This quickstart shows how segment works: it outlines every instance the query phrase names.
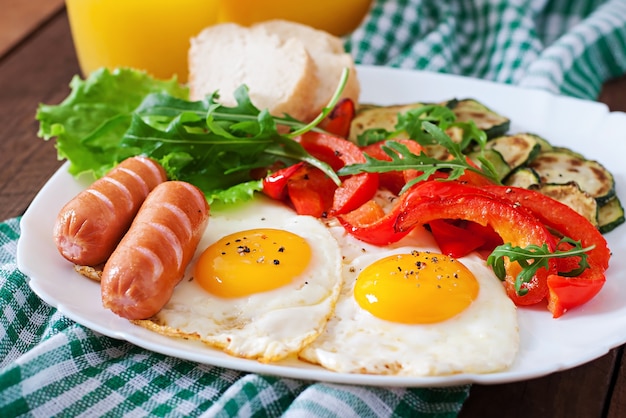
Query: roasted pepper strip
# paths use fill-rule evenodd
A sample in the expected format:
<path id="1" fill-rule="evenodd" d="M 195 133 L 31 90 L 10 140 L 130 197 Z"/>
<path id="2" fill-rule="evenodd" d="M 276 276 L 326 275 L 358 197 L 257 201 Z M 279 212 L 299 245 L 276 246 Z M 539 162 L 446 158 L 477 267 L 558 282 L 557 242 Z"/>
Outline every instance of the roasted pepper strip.
<path id="1" fill-rule="evenodd" d="M 402 201 L 402 206 L 394 227 L 397 232 L 403 232 L 438 219 L 462 219 L 475 222 L 484 226 L 489 226 L 502 238 L 503 242 L 510 243 L 514 246 L 525 247 L 532 244 L 540 245 L 547 244 L 550 251 L 554 251 L 556 244 L 553 236 L 541 222 L 527 211 L 518 209 L 516 205 L 480 188 L 465 185 L 455 182 L 428 181 L 417 185 L 410 190 Z M 505 282 L 505 287 L 510 298 L 518 305 L 529 305 L 538 303 L 548 296 L 547 275 L 555 272 L 552 267 L 548 271 L 542 267 L 531 281 L 521 286 L 528 291 L 523 297 L 515 292 L 515 278 L 521 269 L 518 263 L 506 263 L 507 276 Z"/>
<path id="2" fill-rule="evenodd" d="M 460 258 L 474 251 L 484 250 L 489 253 L 498 245 L 502 244 L 501 238 L 492 231 L 490 227 L 477 224 L 475 222 L 461 221 L 457 221 L 446 219 L 440 219 L 429 222 L 429 228 L 434 238 L 442 253 L 455 258 Z"/>
<path id="3" fill-rule="evenodd" d="M 278 200 L 284 200 L 287 196 L 287 185 L 289 180 L 304 164 L 304 162 L 300 162 L 295 164 L 278 170 L 265 176 L 262 181 L 263 187 L 262 192 L 269 197 Z"/>
<path id="4" fill-rule="evenodd" d="M 557 201 L 536 191 L 516 187 L 494 186 L 485 186 L 484 189 L 528 210 L 549 228 L 563 235 L 580 242 L 583 247 L 596 246 L 588 254 L 588 261 L 592 266 L 596 266 L 605 270 L 609 267 L 610 252 L 606 240 L 594 225 L 568 206 Z"/>
<path id="5" fill-rule="evenodd" d="M 353 143 L 341 137 L 310 131 L 296 139 L 310 154 L 327 163 L 336 170 L 346 165 L 366 162 L 363 152 Z M 331 210 L 331 215 L 338 215 L 347 213 L 359 207 L 372 198 L 377 191 L 379 182 L 377 173 L 367 173 L 363 172 L 342 179 L 342 184 L 336 189 Z"/>
<path id="6" fill-rule="evenodd" d="M 347 232 L 359 240 L 375 245 L 384 246 L 398 241 L 408 234 L 410 230 L 399 232 L 394 230 L 394 225 L 401 209 L 401 205 L 399 203 L 395 205 L 389 213 L 385 214 L 382 208 L 372 200 L 370 200 L 357 209 L 346 214 L 336 217 Z"/>
<path id="7" fill-rule="evenodd" d="M 408 170 L 383 172 L 379 173 L 379 180 L 380 186 L 386 188 L 395 194 L 399 194 L 406 183 L 416 177 L 423 173 L 412 168 Z M 423 147 L 416 141 L 409 139 L 390 139 L 368 145 L 362 148 L 363 152 L 373 158 L 384 161 L 391 161 L 391 157 L 383 150 L 383 146 L 389 141 L 394 141 L 404 145 L 408 148 L 411 153 L 418 155 L 423 151 Z"/>
<path id="8" fill-rule="evenodd" d="M 292 205 L 298 214 L 313 216 L 318 218 L 327 216 L 330 210 L 337 187 L 333 181 L 320 170 L 305 163 L 287 180 L 287 194 Z"/>
<path id="9" fill-rule="evenodd" d="M 605 239 L 595 226 L 569 207 L 538 192 L 521 188 L 489 186 L 485 189 L 532 212 L 542 223 L 559 234 L 580 242 L 583 247 L 595 246 L 588 252 L 587 262 L 591 266 L 580 275 L 575 277 L 563 277 L 555 274 L 548 277 L 549 301 L 548 307 L 555 318 L 560 316 L 566 311 L 589 301 L 600 291 L 606 281 L 604 271 L 609 267 L 610 251 Z"/>
<path id="10" fill-rule="evenodd" d="M 548 307 L 554 318 L 558 318 L 570 309 L 583 305 L 597 295 L 604 285 L 606 280 L 605 276 L 602 272 L 594 271 L 586 272 L 581 275 L 576 277 L 565 277 L 554 274 L 548 276 L 547 283 L 549 290 L 549 300 Z"/>
<path id="11" fill-rule="evenodd" d="M 355 115 L 356 111 L 354 102 L 348 98 L 344 98 L 338 102 L 326 118 L 320 123 L 319 127 L 332 134 L 347 138 L 349 134 L 352 121 Z"/>

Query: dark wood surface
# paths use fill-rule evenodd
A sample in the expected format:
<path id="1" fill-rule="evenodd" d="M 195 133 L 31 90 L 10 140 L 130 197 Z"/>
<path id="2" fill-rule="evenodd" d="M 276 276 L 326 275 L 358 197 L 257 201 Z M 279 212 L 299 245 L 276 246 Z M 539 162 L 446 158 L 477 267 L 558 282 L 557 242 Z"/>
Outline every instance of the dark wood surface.
<path id="1" fill-rule="evenodd" d="M 57 103 L 67 96 L 69 90 L 68 83 L 79 70 L 75 57 L 66 15 L 61 6 L 58 11 L 35 27 L 19 41 L 15 43 L 0 58 L 0 220 L 21 215 L 47 180 L 60 166 L 53 143 L 36 138 L 38 125 L 34 118 L 38 103 Z M 573 369 L 528 381 L 498 385 L 473 385 L 469 399 L 461 412 L 460 417 L 607 417 L 611 418 L 626 417 L 626 365 L 623 347 L 618 347 L 599 359 Z M 626 79 L 621 79 L 607 84 L 600 98 L 616 110 L 626 110 Z"/>
<path id="2" fill-rule="evenodd" d="M 6 53 L 17 43 L 30 34 L 32 30 L 43 23 L 63 7 L 64 0 L 0 0 L 0 28 L 0 56 Z"/>

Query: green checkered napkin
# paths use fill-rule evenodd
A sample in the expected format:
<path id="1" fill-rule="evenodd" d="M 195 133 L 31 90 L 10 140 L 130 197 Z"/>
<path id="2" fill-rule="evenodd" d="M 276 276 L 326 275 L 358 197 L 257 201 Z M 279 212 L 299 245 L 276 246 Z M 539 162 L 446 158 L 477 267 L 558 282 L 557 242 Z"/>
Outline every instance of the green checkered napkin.
<path id="1" fill-rule="evenodd" d="M 347 46 L 358 63 L 418 69 L 462 75 L 518 85 L 595 101 L 604 81 L 626 74 L 626 0 L 375 0 L 371 12 L 361 26 L 347 40 Z"/>
<path id="2" fill-rule="evenodd" d="M 125 342 L 105 337 L 76 324 L 42 302 L 28 287 L 26 277 L 17 270 L 15 258 L 19 229 L 19 219 L 11 219 L 0 225 L 0 416 L 198 416 L 413 416 L 452 417 L 457 415 L 469 392 L 469 386 L 426 389 L 380 388 L 347 386 L 249 374 L 176 359 L 147 351 Z M 358 30 L 345 40 L 358 63 L 420 69 L 465 75 L 536 88 L 587 99 L 595 99 L 603 82 L 626 73 L 626 0 L 509 0 L 375 0 L 371 12 Z"/>

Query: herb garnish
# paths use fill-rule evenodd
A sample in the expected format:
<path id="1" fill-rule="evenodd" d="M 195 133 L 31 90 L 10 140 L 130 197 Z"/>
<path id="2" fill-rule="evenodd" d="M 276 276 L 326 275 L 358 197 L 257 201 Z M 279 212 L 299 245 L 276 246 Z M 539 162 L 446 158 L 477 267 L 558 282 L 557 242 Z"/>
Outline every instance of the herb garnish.
<path id="1" fill-rule="evenodd" d="M 506 243 L 495 248 L 489 256 L 487 260 L 487 264 L 492 267 L 495 274 L 501 280 L 505 280 L 506 276 L 505 263 L 505 258 L 512 262 L 518 262 L 522 269 L 515 279 L 515 289 L 517 294 L 521 296 L 527 294 L 527 289 L 522 288 L 523 283 L 529 283 L 540 268 L 549 268 L 548 260 L 552 258 L 563 258 L 575 256 L 580 256 L 579 267 L 567 272 L 558 272 L 559 276 L 570 277 L 574 277 L 579 275 L 590 266 L 587 261 L 588 251 L 592 250 L 595 246 L 590 246 L 583 249 L 580 241 L 575 241 L 567 237 L 563 237 L 558 243 L 570 243 L 574 247 L 566 251 L 556 250 L 551 253 L 545 242 L 543 245 L 529 245 L 525 248 L 513 247 L 510 243 Z"/>
<path id="2" fill-rule="evenodd" d="M 423 145 L 439 145 L 445 147 L 451 159 L 443 160 L 429 156 L 423 151 L 418 155 L 412 153 L 402 144 L 392 141 L 386 141 L 382 149 L 391 159 L 391 161 L 378 160 L 365 154 L 366 162 L 345 166 L 338 171 L 338 175 L 345 175 L 356 174 L 360 172 L 377 172 L 400 171 L 414 168 L 422 173 L 404 186 L 402 193 L 416 183 L 427 179 L 439 170 L 446 170 L 448 174 L 447 180 L 456 180 L 467 170 L 475 172 L 489 178 L 495 183 L 499 183 L 499 179 L 495 169 L 489 161 L 482 156 L 478 156 L 479 168 L 468 162 L 467 157 L 462 151 L 474 142 L 483 150 L 487 140 L 485 132 L 477 128 L 474 122 L 462 122 L 456 121 L 456 116 L 449 108 L 439 105 L 426 105 L 398 115 L 398 121 L 393 132 L 376 129 L 364 132 L 360 139 L 361 144 L 387 139 L 392 139 L 401 135 L 407 136 Z M 461 128 L 463 135 L 460 142 L 455 142 L 445 131 L 452 128 Z"/>

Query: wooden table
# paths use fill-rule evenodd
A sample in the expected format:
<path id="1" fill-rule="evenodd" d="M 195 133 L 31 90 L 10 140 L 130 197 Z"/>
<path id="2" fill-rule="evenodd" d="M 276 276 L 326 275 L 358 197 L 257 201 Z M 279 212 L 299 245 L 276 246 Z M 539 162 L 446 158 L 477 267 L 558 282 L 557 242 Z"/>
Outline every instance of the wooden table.
<path id="1" fill-rule="evenodd" d="M 63 3 L 59 0 L 0 0 L 0 8 L 23 7 L 21 12 L 15 10 L 1 19 L 12 20 L 11 28 L 13 35 L 0 37 L 0 102 L 0 220 L 21 215 L 44 184 L 61 163 L 57 160 L 53 142 L 45 142 L 36 137 L 38 126 L 34 118 L 38 103 L 58 103 L 69 94 L 68 84 L 73 75 L 79 73 Z M 572 369 L 529 381 L 491 386 L 473 385 L 469 399 L 463 409 L 460 417 L 626 417 L 626 362 L 624 358 L 624 347 L 619 347 L 591 363 Z M 600 97 L 614 109 L 626 110 L 626 81 L 620 80 L 609 84 Z M 0 32 L 6 32 L 6 22 L 0 21 Z M 34 7 L 33 3 L 42 4 L 41 8 Z"/>

